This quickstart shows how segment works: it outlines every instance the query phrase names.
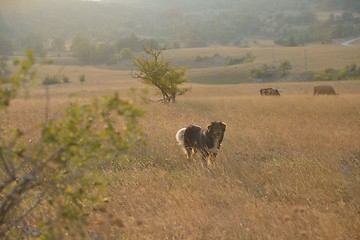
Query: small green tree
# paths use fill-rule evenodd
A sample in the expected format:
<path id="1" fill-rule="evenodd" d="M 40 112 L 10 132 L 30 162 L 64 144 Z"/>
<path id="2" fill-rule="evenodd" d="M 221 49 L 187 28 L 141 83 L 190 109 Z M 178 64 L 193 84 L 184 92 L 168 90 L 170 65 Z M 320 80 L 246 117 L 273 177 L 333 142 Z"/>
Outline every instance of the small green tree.
<path id="1" fill-rule="evenodd" d="M 90 104 L 84 105 L 73 104 L 66 108 L 62 119 L 48 120 L 42 124 L 40 138 L 30 144 L 21 140 L 23 133 L 18 129 L 1 129 L 0 142 L 0 238 L 11 239 L 26 239 L 39 236 L 43 239 L 64 239 L 66 233 L 70 238 L 79 239 L 83 237 L 87 216 L 100 201 L 99 197 L 90 190 L 100 185 L 93 173 L 96 168 L 105 164 L 114 159 L 120 160 L 122 155 L 126 154 L 134 148 L 142 139 L 141 131 L 136 120 L 142 115 L 142 111 L 134 106 L 130 102 L 121 100 L 116 94 L 114 96 L 94 99 Z M 36 77 L 32 67 L 35 62 L 31 52 L 27 52 L 27 59 L 14 61 L 19 69 L 12 77 L 0 80 L 0 105 L 3 109 L 7 107 L 10 100 L 14 98 L 24 82 Z M 125 126 L 120 130 L 115 127 L 115 115 Z M 34 228 L 30 237 L 28 229 Z M 33 215 L 36 208 L 38 214 Z M 37 219 L 35 223 L 30 219 Z"/>
<path id="2" fill-rule="evenodd" d="M 292 68 L 292 67 L 291 63 L 287 60 L 285 60 L 281 62 L 279 68 L 278 66 L 278 70 L 280 77 L 284 77 L 288 75 L 288 74 Z"/>
<path id="3" fill-rule="evenodd" d="M 85 74 L 81 74 L 79 77 L 79 81 L 80 83 L 84 83 L 86 79 L 85 76 Z"/>
<path id="4" fill-rule="evenodd" d="M 269 65 L 265 64 L 258 68 L 254 68 L 249 71 L 250 76 L 254 79 L 261 79 L 269 81 L 270 80 L 276 78 L 281 78 L 287 76 L 292 68 L 292 67 L 291 63 L 287 60 L 283 60 L 285 61 L 282 61 L 278 67 L 277 67 L 273 65 Z"/>
<path id="5" fill-rule="evenodd" d="M 276 67 L 275 67 L 271 65 L 265 64 L 258 68 L 249 69 L 251 70 L 249 72 L 251 77 L 255 79 L 269 79 L 275 76 L 276 72 Z"/>
<path id="6" fill-rule="evenodd" d="M 177 95 L 182 95 L 188 91 L 188 88 L 180 88 L 180 84 L 181 85 L 189 80 L 185 76 L 186 68 L 178 66 L 170 66 L 171 63 L 170 60 L 165 60 L 162 55 L 162 50 L 155 50 L 151 48 L 143 48 L 148 57 L 134 57 L 134 63 L 138 71 L 132 73 L 132 77 L 139 79 L 146 84 L 156 87 L 162 95 L 162 101 L 166 103 L 170 102 L 174 103 Z"/>

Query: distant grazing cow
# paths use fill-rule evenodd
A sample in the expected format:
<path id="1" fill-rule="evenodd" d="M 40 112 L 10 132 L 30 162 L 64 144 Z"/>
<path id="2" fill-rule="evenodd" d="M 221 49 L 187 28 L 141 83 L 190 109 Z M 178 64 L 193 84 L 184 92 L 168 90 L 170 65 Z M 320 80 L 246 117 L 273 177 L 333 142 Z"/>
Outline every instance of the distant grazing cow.
<path id="1" fill-rule="evenodd" d="M 278 89 L 272 89 L 271 94 L 271 95 L 276 96 L 280 96 L 280 93 Z"/>
<path id="2" fill-rule="evenodd" d="M 261 89 L 260 92 L 261 95 L 270 96 L 280 96 L 280 91 L 279 93 L 278 89 L 274 88 L 263 88 L 265 89 Z"/>
<path id="3" fill-rule="evenodd" d="M 336 93 L 333 87 L 331 86 L 325 85 L 321 85 L 319 86 L 315 86 L 314 89 L 314 95 L 336 95 Z"/>
<path id="4" fill-rule="evenodd" d="M 262 88 L 264 89 L 260 89 L 260 94 L 263 95 L 268 95 L 270 94 L 267 94 L 271 92 L 272 88 Z"/>

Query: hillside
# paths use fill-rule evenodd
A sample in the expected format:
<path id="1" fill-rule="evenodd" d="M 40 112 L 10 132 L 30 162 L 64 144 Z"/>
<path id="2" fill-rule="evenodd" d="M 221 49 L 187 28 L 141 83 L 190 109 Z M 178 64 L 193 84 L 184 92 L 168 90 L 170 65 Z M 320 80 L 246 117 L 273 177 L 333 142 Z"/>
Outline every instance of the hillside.
<path id="1" fill-rule="evenodd" d="M 64 48 L 78 36 L 86 37 L 97 44 L 113 44 L 120 40 L 134 35 L 140 38 L 151 39 L 162 46 L 166 45 L 168 48 L 218 46 L 236 46 L 245 47 L 254 40 L 263 39 L 271 39 L 284 46 L 297 46 L 315 42 L 328 43 L 337 38 L 343 38 L 360 35 L 359 29 L 356 27 L 360 22 L 358 1 L 352 0 L 343 1 L 333 0 L 302 1 L 268 0 L 255 1 L 247 0 L 236 1 L 230 0 L 220 2 L 216 1 L 171 1 L 163 4 L 163 1 L 100 1 L 96 2 L 75 0 L 60 1 L 52 0 L 46 1 L 32 0 L 30 1 L 1 1 L 0 6 L 0 53 L 7 54 L 17 51 L 22 52 L 24 48 L 30 47 L 38 51 Z M 121 49 L 112 49 L 114 54 Z M 137 45 L 137 49 L 141 49 L 141 45 Z"/>
<path id="2" fill-rule="evenodd" d="M 354 45 L 347 47 L 341 46 L 341 44 L 321 45 L 311 45 L 304 47 L 283 47 L 274 45 L 266 41 L 259 41 L 251 47 L 247 48 L 221 47 L 210 48 L 185 48 L 168 50 L 164 51 L 164 57 L 171 60 L 172 63 L 182 66 L 188 66 L 187 75 L 190 82 L 199 83 L 225 84 L 232 83 L 249 83 L 257 80 L 250 76 L 249 70 L 256 68 L 260 68 L 264 65 L 278 65 L 285 60 L 289 61 L 292 67 L 287 77 L 271 79 L 270 82 L 299 81 L 310 81 L 305 77 L 303 77 L 304 73 L 314 72 L 312 73 L 322 72 L 328 69 L 340 70 L 353 64 L 359 65 L 360 53 L 359 45 Z M 72 75 L 71 66 L 81 64 L 70 57 L 56 57 L 49 57 L 54 63 L 54 67 L 59 68 L 61 74 Z M 136 70 L 131 60 L 127 60 L 114 65 L 99 65 L 95 68 L 106 69 L 126 73 L 129 79 L 131 79 L 130 71 Z M 250 62 L 246 62 L 229 65 L 224 61 L 227 58 L 236 59 L 242 57 L 247 54 L 251 54 L 254 59 Z M 220 61 L 206 62 L 198 63 L 197 58 L 213 59 L 215 55 Z M 335 77 L 328 80 L 337 80 Z"/>

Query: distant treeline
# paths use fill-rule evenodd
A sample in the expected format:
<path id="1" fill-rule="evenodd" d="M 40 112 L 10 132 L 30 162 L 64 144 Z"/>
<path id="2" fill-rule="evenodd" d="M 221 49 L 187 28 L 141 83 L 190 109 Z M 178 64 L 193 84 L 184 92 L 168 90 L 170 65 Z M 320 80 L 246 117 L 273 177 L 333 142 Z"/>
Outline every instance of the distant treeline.
<path id="1" fill-rule="evenodd" d="M 282 78 L 286 77 L 290 75 L 288 80 L 303 81 L 322 81 L 345 80 L 354 80 L 359 79 L 360 75 L 360 68 L 355 63 L 348 65 L 341 69 L 328 68 L 322 71 L 318 71 L 316 72 L 312 71 L 308 71 L 300 73 L 294 74 L 290 74 L 290 70 L 292 69 L 292 65 L 289 61 L 285 60 L 277 66 L 265 64 L 262 67 L 254 68 L 249 71 L 249 75 L 252 80 L 256 82 L 265 82 L 282 81 Z"/>
<path id="2" fill-rule="evenodd" d="M 317 72 L 307 72 L 303 74 L 302 73 L 303 79 L 303 80 L 314 81 L 322 81 L 343 80 L 354 80 L 359 79 L 360 75 L 360 67 L 358 67 L 354 62 L 353 64 L 345 66 L 344 68 L 339 70 L 331 68 L 328 68 L 323 71 Z"/>
<path id="3" fill-rule="evenodd" d="M 280 22 L 285 22 L 296 23 L 294 22 L 303 23 L 305 22 L 310 23 L 307 28 L 301 29 L 297 29 L 295 28 L 284 32 L 282 37 L 275 40 L 275 43 L 285 46 L 297 46 L 306 44 L 306 43 L 319 41 L 323 43 L 330 43 L 332 39 L 341 38 L 345 38 L 351 36 L 360 36 L 360 17 L 356 17 L 350 12 L 347 11 L 338 16 L 331 14 L 327 20 L 323 22 L 319 22 L 314 14 L 308 12 L 304 14 L 297 17 L 292 16 L 292 17 L 282 15 L 280 18 Z"/>
<path id="4" fill-rule="evenodd" d="M 38 52 L 45 50 L 68 50 L 75 38 L 82 35 L 96 45 L 97 50 L 89 54 L 98 55 L 110 45 L 114 46 L 120 41 L 128 42 L 122 46 L 135 51 L 142 48 L 141 44 L 149 38 L 152 43 L 169 48 L 188 47 L 203 47 L 211 45 L 233 46 L 246 47 L 246 39 L 262 38 L 273 39 L 280 45 L 289 46 L 296 46 L 316 41 L 326 43 L 335 38 L 343 38 L 360 35 L 360 0 L 251 0 L 226 0 L 222 1 L 214 0 L 175 0 L 167 2 L 156 0 L 150 1 L 140 0 L 128 1 L 128 3 L 109 0 L 97 2 L 74 0 L 61 1 L 55 0 L 34 0 L 30 1 L 6 1 L 0 4 L 0 54 L 10 54 L 16 51 L 22 52 L 24 48 L 31 48 Z M 330 11 L 338 13 L 326 16 L 320 21 L 316 14 L 319 11 Z M 129 41 L 134 36 L 142 41 Z"/>

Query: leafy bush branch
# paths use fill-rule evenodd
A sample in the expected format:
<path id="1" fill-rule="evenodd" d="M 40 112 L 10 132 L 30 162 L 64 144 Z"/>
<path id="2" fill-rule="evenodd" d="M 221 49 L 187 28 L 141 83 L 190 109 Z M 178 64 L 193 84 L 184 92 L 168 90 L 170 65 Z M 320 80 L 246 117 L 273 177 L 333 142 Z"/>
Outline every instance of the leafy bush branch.
<path id="1" fill-rule="evenodd" d="M 101 184 L 94 177 L 92 173 L 95 168 L 115 159 L 120 161 L 121 156 L 134 149 L 143 140 L 141 130 L 137 122 L 138 118 L 142 116 L 143 112 L 128 101 L 121 100 L 116 93 L 112 96 L 94 99 L 89 105 L 80 105 L 74 104 L 66 107 L 63 119 L 49 120 L 42 125 L 39 139 L 31 143 L 27 143 L 22 140 L 23 133 L 17 129 L 3 129 L 0 140 L 0 237 L 4 237 L 17 239 L 29 237 L 27 229 L 31 226 L 37 230 L 35 236 L 41 236 L 45 239 L 63 239 L 65 232 L 71 236 L 81 235 L 88 214 L 94 205 L 99 203 L 99 197 L 90 191 Z M 2 107 L 6 108 L 27 79 L 35 79 L 35 73 L 32 67 L 35 62 L 30 51 L 26 59 L 14 61 L 20 69 L 10 78 L 1 80 L 0 101 Z M 35 208 L 39 212 L 47 212 L 41 216 L 35 217 L 36 221 L 31 221 L 30 216 L 34 217 Z M 115 126 L 118 122 L 122 122 L 123 126 L 120 130 Z M 5 93 L 10 91 L 10 95 Z"/>

